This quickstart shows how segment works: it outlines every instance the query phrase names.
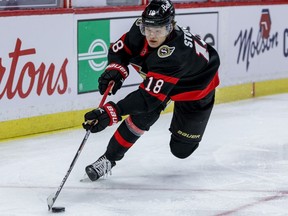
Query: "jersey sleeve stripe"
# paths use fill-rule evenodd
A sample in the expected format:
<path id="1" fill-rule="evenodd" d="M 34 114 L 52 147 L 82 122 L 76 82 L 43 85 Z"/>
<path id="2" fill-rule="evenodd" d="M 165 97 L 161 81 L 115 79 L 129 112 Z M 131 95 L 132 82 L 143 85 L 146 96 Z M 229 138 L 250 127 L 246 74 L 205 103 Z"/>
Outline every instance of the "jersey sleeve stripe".
<path id="1" fill-rule="evenodd" d="M 147 92 L 149 94 L 154 97 L 155 97 L 161 101 L 164 101 L 165 100 L 167 96 L 164 94 L 158 93 L 156 94 L 151 91 L 146 91 L 145 88 L 144 83 L 142 83 L 140 84 L 140 88 L 141 88 Z"/>
<path id="2" fill-rule="evenodd" d="M 132 51 L 129 49 L 125 43 L 126 34 L 128 33 L 124 34 L 121 38 L 121 40 L 122 40 L 124 44 L 124 48 L 125 52 L 129 54 L 130 55 L 132 55 Z"/>
<path id="3" fill-rule="evenodd" d="M 166 83 L 168 83 L 174 85 L 178 82 L 179 79 L 174 77 L 168 76 L 161 74 L 149 71 L 147 74 L 146 79 L 150 77 L 152 77 L 156 80 L 162 80 Z M 152 96 L 157 98 L 158 100 L 163 101 L 167 98 L 167 95 L 162 93 L 155 93 L 152 91 L 146 91 L 145 87 L 144 83 L 141 83 L 140 85 L 140 89 L 141 88 L 147 92 L 149 94 Z"/>
<path id="4" fill-rule="evenodd" d="M 160 79 L 164 81 L 165 82 L 171 83 L 175 85 L 178 82 L 179 78 L 175 78 L 175 77 L 168 76 L 161 74 L 150 71 L 147 73 L 147 77 L 153 77 L 158 80 Z"/>
<path id="5" fill-rule="evenodd" d="M 201 90 L 196 90 L 188 92 L 178 94 L 171 96 L 171 99 L 174 101 L 184 101 L 199 100 L 203 98 L 207 95 L 214 89 L 218 86 L 220 82 L 219 79 L 218 72 L 217 72 L 210 83 L 208 85 L 205 89 Z"/>

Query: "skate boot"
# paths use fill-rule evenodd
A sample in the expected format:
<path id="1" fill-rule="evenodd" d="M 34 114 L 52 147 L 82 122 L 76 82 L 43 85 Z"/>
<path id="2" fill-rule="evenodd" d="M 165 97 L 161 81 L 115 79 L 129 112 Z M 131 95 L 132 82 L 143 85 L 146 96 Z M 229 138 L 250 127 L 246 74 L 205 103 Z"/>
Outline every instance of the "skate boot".
<path id="1" fill-rule="evenodd" d="M 111 176 L 111 170 L 116 164 L 116 162 L 114 161 L 109 161 L 104 154 L 99 159 L 90 165 L 87 166 L 85 170 L 88 176 L 91 181 L 95 181 L 101 177 L 109 174 L 107 173 L 109 172 Z"/>

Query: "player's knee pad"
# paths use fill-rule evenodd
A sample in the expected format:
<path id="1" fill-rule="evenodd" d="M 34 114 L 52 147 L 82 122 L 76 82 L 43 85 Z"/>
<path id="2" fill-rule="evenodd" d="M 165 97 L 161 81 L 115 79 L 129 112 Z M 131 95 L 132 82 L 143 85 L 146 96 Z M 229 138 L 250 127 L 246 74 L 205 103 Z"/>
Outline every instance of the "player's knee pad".
<path id="1" fill-rule="evenodd" d="M 149 131 L 150 128 L 158 119 L 162 110 L 162 107 L 160 107 L 160 108 L 153 111 L 149 113 L 146 113 L 134 115 L 130 115 L 131 119 L 136 126 L 140 129 L 145 131 Z"/>
<path id="2" fill-rule="evenodd" d="M 172 134 L 171 136 L 170 145 L 170 149 L 173 155 L 178 158 L 183 159 L 188 157 L 198 148 L 199 144 L 199 142 L 187 142 L 184 140 L 179 138 Z"/>

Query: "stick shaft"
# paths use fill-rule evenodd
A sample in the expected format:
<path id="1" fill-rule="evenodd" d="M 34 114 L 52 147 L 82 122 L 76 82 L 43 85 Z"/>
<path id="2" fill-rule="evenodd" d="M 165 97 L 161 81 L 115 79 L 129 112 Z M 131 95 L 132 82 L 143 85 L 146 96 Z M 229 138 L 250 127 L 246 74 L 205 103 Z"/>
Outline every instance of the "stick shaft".
<path id="1" fill-rule="evenodd" d="M 62 181 L 55 194 L 52 194 L 47 198 L 48 210 L 51 210 L 55 202 L 63 187 L 71 172 L 82 150 L 91 132 L 90 130 L 87 130 L 85 135 L 73 159 L 67 172 Z M 114 82 L 110 82 L 108 86 L 108 87 L 103 95 L 103 96 L 99 105 L 99 107 L 102 107 L 104 104 L 107 97 L 109 93 L 112 89 L 114 84 Z"/>
<path id="2" fill-rule="evenodd" d="M 99 107 L 102 107 L 104 104 L 109 93 L 111 92 L 114 85 L 114 81 L 110 81 L 106 90 L 104 94 L 103 95 L 102 99 L 99 105 Z"/>

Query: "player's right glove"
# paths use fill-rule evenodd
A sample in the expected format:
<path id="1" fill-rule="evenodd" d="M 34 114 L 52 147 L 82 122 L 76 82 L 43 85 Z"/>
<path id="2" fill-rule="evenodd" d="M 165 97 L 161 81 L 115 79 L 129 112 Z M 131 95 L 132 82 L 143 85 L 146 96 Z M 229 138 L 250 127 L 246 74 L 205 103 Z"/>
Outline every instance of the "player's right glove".
<path id="1" fill-rule="evenodd" d="M 122 118 L 119 114 L 119 110 L 118 106 L 114 103 L 110 101 L 103 106 L 93 110 L 86 113 L 84 117 L 85 121 L 82 125 L 84 129 L 89 130 L 93 133 L 99 132 L 103 130 L 108 126 L 110 126 L 117 123 L 117 122 L 122 120 Z"/>
<path id="2" fill-rule="evenodd" d="M 114 85 L 112 91 L 113 96 L 120 88 L 121 88 L 124 81 L 128 76 L 129 74 L 128 68 L 119 64 L 115 63 L 110 63 L 106 68 L 104 73 L 100 76 L 98 80 L 99 86 L 99 91 L 102 96 L 106 90 L 108 86 L 109 82 L 113 80 L 115 84 Z"/>

